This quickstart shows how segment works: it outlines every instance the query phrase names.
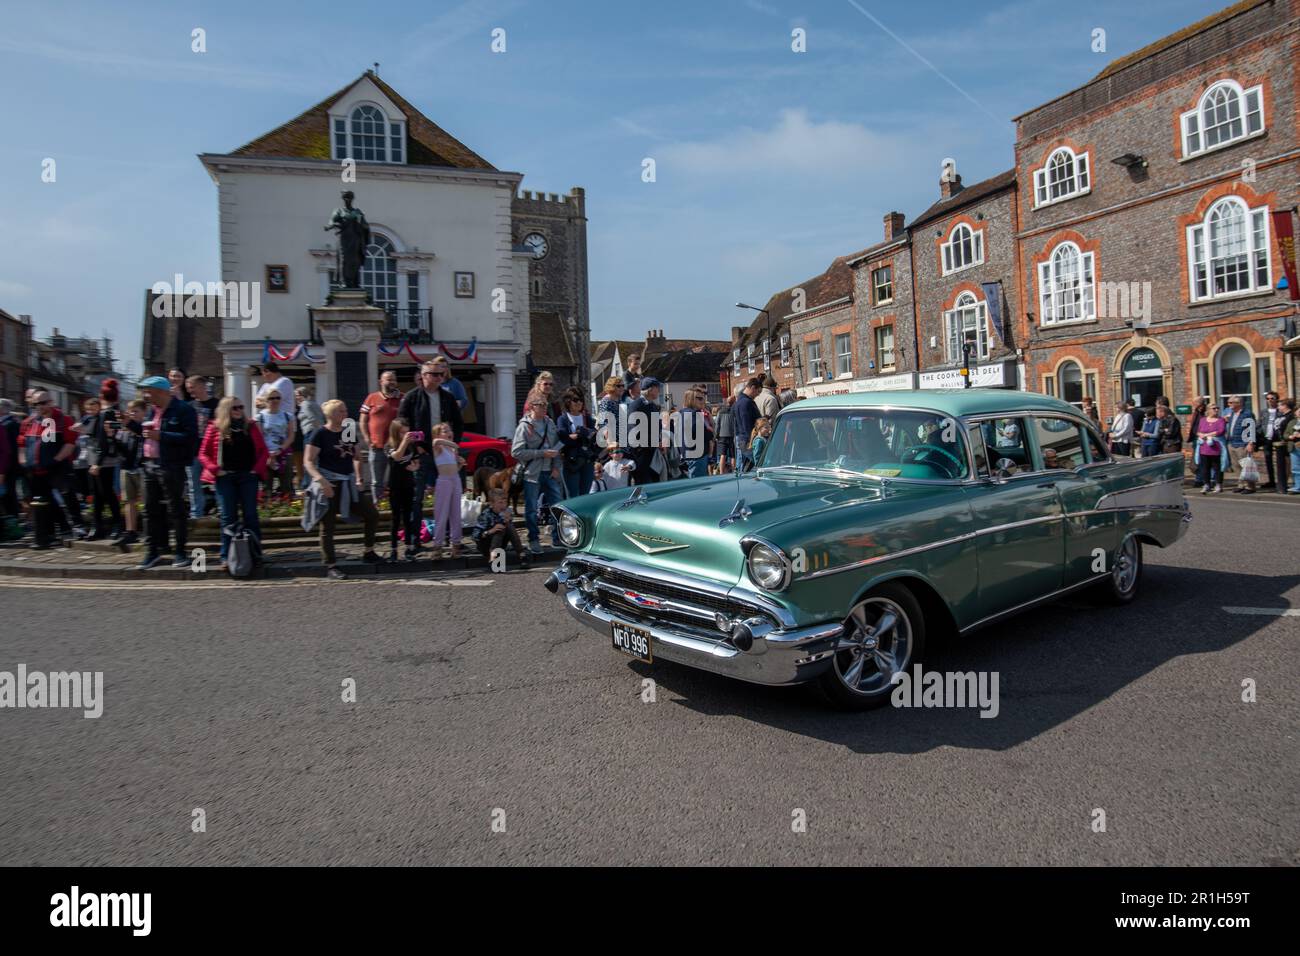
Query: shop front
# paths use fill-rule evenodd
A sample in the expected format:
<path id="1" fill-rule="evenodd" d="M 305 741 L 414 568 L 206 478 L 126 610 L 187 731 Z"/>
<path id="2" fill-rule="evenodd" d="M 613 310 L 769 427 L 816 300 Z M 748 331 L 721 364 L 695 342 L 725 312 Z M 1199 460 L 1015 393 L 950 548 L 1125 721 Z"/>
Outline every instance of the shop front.
<path id="1" fill-rule="evenodd" d="M 1014 389 L 1018 387 L 1017 365 L 1014 359 L 1002 362 L 971 366 L 970 377 L 972 387 L 984 387 Z M 919 373 L 919 387 L 923 389 L 958 388 L 965 388 L 965 379 L 960 368 L 950 368 Z"/>
<path id="2" fill-rule="evenodd" d="M 916 388 L 916 373 L 904 373 L 890 376 L 879 376 L 840 380 L 802 386 L 798 388 L 798 393 L 801 398 L 807 398 L 826 395 L 839 395 L 886 391 L 907 390 Z"/>

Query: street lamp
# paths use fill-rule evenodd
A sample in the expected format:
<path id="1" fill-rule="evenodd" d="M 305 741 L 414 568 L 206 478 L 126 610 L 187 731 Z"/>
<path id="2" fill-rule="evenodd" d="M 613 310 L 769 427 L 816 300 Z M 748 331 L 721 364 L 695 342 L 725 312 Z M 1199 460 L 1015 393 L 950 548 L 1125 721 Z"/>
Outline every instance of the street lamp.
<path id="1" fill-rule="evenodd" d="M 762 309 L 740 302 L 736 302 L 735 307 L 754 311 L 764 315 L 766 319 L 767 337 L 770 351 L 771 335 L 770 315 L 767 309 Z"/>
<path id="2" fill-rule="evenodd" d="M 972 385 L 970 366 L 971 354 L 975 351 L 976 347 L 972 337 L 965 337 L 962 343 L 963 365 L 960 373 L 963 378 L 964 388 L 970 388 Z"/>

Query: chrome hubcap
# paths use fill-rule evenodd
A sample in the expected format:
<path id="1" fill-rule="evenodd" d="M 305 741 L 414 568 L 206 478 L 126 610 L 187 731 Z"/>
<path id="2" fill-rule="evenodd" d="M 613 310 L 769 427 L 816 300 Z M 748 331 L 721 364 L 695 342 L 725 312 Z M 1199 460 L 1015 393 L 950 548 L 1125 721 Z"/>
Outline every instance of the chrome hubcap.
<path id="1" fill-rule="evenodd" d="M 1116 589 L 1122 594 L 1126 594 L 1135 586 L 1138 570 L 1139 557 L 1136 539 L 1129 537 L 1122 545 L 1117 555 L 1113 572 L 1113 578 Z"/>
<path id="2" fill-rule="evenodd" d="M 869 598 L 853 608 L 845 622 L 845 631 L 836 648 L 834 667 L 842 683 L 851 691 L 865 695 L 878 693 L 890 687 L 893 675 L 908 668 L 912 649 L 912 631 L 908 617 L 900 606 L 886 598 Z"/>

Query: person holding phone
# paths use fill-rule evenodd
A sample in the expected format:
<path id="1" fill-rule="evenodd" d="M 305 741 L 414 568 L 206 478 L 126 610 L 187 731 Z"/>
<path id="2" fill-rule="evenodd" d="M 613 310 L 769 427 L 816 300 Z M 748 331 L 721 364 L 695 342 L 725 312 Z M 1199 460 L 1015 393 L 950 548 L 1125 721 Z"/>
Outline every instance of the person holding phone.
<path id="1" fill-rule="evenodd" d="M 94 498 L 92 517 L 94 529 L 87 540 L 99 540 L 110 536 L 116 540 L 122 533 L 122 515 L 117 489 L 117 471 L 122 459 L 118 435 L 123 430 L 121 414 L 118 407 L 120 389 L 117 379 L 105 378 L 100 386 L 100 410 L 92 424 L 88 442 L 89 478 Z M 111 525 L 106 529 L 103 518 L 106 510 L 111 518 Z"/>

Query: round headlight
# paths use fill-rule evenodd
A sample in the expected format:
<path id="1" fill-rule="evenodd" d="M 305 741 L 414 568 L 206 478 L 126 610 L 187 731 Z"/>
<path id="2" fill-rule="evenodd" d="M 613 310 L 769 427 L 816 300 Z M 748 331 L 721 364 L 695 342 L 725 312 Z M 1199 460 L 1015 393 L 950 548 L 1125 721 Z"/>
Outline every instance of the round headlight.
<path id="1" fill-rule="evenodd" d="M 566 512 L 559 512 L 559 522 L 558 526 L 560 540 L 567 547 L 576 547 L 581 539 L 581 524 L 577 518 Z"/>
<path id="2" fill-rule="evenodd" d="M 769 590 L 779 590 L 786 582 L 788 570 L 784 559 L 773 549 L 763 544 L 755 544 L 751 549 L 748 556 L 748 569 L 751 579 L 762 588 Z"/>

